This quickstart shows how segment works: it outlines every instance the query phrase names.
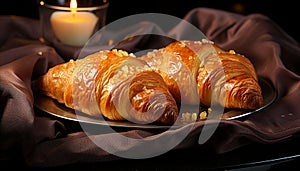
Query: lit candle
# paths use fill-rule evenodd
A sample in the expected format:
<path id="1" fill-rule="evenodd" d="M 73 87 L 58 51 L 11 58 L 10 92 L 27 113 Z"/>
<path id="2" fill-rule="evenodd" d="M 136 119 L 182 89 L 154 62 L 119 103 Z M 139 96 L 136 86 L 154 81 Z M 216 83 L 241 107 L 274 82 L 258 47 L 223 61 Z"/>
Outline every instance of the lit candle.
<path id="1" fill-rule="evenodd" d="M 95 26 L 98 20 L 97 16 L 90 12 L 83 12 L 78 10 L 77 8 L 77 4 L 76 0 L 71 0 L 70 7 L 70 12 L 67 12 L 57 11 L 52 14 L 50 19 L 53 30 L 57 38 L 63 43 L 70 45 L 77 46 L 81 46 L 85 44 L 93 33 Z"/>

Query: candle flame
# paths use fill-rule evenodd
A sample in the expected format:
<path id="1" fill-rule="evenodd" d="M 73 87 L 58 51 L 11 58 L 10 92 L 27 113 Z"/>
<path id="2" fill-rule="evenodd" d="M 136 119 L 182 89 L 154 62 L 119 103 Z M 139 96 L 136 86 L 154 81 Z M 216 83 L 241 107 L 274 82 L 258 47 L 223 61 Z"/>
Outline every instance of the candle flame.
<path id="1" fill-rule="evenodd" d="M 72 13 L 75 13 L 77 8 L 77 1 L 75 0 L 71 0 L 70 5 L 70 6 Z"/>

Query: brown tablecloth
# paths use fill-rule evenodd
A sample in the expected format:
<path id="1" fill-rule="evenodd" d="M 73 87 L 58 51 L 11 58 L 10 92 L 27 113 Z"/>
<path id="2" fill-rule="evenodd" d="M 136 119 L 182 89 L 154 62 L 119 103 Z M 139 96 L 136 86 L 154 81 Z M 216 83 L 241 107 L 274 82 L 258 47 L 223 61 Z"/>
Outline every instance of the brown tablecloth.
<path id="1" fill-rule="evenodd" d="M 219 154 L 228 152 L 251 143 L 276 143 L 290 138 L 300 131 L 300 76 L 300 45 L 275 23 L 264 15 L 256 14 L 244 16 L 207 8 L 196 8 L 188 13 L 184 18 L 198 28 L 211 40 L 225 49 L 232 49 L 248 57 L 254 64 L 258 74 L 272 84 L 278 95 L 274 103 L 265 109 L 257 112 L 242 119 L 200 122 L 173 130 L 159 132 L 150 130 L 133 129 L 120 131 L 119 133 L 95 133 L 89 136 L 83 131 L 74 129 L 62 120 L 39 113 L 34 107 L 34 98 L 30 83 L 44 73 L 51 67 L 72 58 L 76 58 L 81 49 L 57 44 L 50 46 L 40 43 L 39 21 L 32 19 L 13 16 L 0 16 L 0 105 L 0 142 L 1 158 L 20 158 L 32 166 L 57 166 L 76 163 L 101 162 L 121 159 L 117 154 L 123 154 L 130 150 L 153 146 L 153 153 L 158 153 L 170 144 L 178 136 L 187 131 L 190 134 L 171 150 L 194 148 L 204 149 L 208 152 Z M 209 139 L 203 143 L 198 142 L 204 126 L 208 126 L 206 131 L 215 124 L 219 124 L 217 128 Z M 190 32 L 179 24 L 170 31 L 180 39 Z M 126 136 L 145 140 L 133 144 L 118 136 L 119 134 Z M 111 154 L 93 143 L 108 144 L 115 153 Z M 153 39 L 148 39 L 148 44 L 155 43 Z M 149 149 L 149 156 L 153 155 Z"/>

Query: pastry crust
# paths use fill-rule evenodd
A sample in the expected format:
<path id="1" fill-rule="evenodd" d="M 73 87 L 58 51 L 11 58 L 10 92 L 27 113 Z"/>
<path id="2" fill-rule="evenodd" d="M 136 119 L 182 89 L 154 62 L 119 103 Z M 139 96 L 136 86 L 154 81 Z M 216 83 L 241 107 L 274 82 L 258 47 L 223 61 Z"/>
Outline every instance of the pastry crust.
<path id="1" fill-rule="evenodd" d="M 64 104 L 68 107 L 93 116 L 97 116 L 101 115 L 110 120 L 128 120 L 139 123 L 148 123 L 157 122 L 165 124 L 174 124 L 178 118 L 179 114 L 179 105 L 183 104 L 196 105 L 204 105 L 209 106 L 216 104 L 229 108 L 248 109 L 256 109 L 263 105 L 262 91 L 258 82 L 258 78 L 254 67 L 248 58 L 233 51 L 226 51 L 221 48 L 210 41 L 205 40 L 197 41 L 184 40 L 174 42 L 163 48 L 154 50 L 140 57 L 136 57 L 121 50 L 105 50 L 94 53 L 82 59 L 74 60 L 50 68 L 49 71 L 38 79 L 38 87 L 44 94 L 55 99 L 59 102 Z"/>
<path id="2" fill-rule="evenodd" d="M 89 115 L 94 116 L 102 115 L 106 118 L 112 120 L 128 120 L 139 123 L 146 123 L 159 122 L 165 124 L 173 124 L 178 117 L 178 110 L 176 102 L 161 76 L 147 65 L 146 62 L 132 56 L 126 52 L 121 50 L 104 50 L 90 55 L 82 59 L 74 60 L 49 68 L 49 71 L 38 79 L 38 84 L 39 88 L 44 94 L 49 96 L 64 104 L 68 107 L 75 109 Z"/>
<path id="3" fill-rule="evenodd" d="M 263 104 L 262 90 L 258 82 L 258 78 L 254 67 L 248 58 L 240 54 L 235 53 L 233 50 L 229 51 L 224 50 L 211 41 L 205 40 L 199 41 L 183 40 L 181 41 L 176 41 L 161 49 L 152 51 L 141 57 L 144 60 L 153 68 L 157 70 L 161 74 L 178 103 L 191 104 L 196 104 L 200 103 L 207 106 L 212 106 L 214 103 L 228 108 L 249 109 L 255 109 L 261 107 Z"/>

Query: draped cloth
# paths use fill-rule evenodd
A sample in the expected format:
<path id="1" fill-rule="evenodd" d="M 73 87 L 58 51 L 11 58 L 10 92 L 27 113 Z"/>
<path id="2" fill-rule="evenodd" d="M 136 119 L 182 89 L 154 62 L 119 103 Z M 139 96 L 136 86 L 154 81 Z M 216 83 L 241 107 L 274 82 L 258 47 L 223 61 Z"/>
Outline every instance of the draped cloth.
<path id="1" fill-rule="evenodd" d="M 279 26 L 269 18 L 261 14 L 253 14 L 245 16 L 209 8 L 195 8 L 187 13 L 183 19 L 189 22 L 201 31 L 208 39 L 213 41 L 224 49 L 233 49 L 249 58 L 254 65 L 258 75 L 266 79 L 274 88 L 277 94 L 275 101 L 268 107 L 242 119 L 213 121 L 201 121 L 172 130 L 158 131 L 143 129 L 128 129 L 117 132 L 108 132 L 88 134 L 82 130 L 75 122 L 62 120 L 51 116 L 36 109 L 34 105 L 34 96 L 31 83 L 51 67 L 69 60 L 78 58 L 81 48 L 68 46 L 57 43 L 50 46 L 40 41 L 41 34 L 38 20 L 15 16 L 0 16 L 0 22 L 1 27 L 0 34 L 0 146 L 1 158 L 19 158 L 31 166 L 58 166 L 79 163 L 104 162 L 123 159 L 117 154 L 124 154 L 130 151 L 149 147 L 153 148 L 153 152 L 149 151 L 149 156 L 156 157 L 155 155 L 175 141 L 177 137 L 187 132 L 186 138 L 176 144 L 170 151 L 182 150 L 194 148 L 206 153 L 223 154 L 253 143 L 271 144 L 290 139 L 300 131 L 300 104 L 299 106 L 300 96 L 300 47 L 297 41 L 292 38 Z M 126 49 L 131 50 L 137 46 L 145 48 L 151 44 L 162 43 L 155 38 L 149 39 L 145 42 L 145 38 L 140 38 L 133 44 L 128 44 Z M 183 39 L 190 31 L 180 23 L 172 28 L 168 34 L 175 35 L 177 39 Z M 217 128 L 207 141 L 199 143 L 199 136 L 217 124 Z M 113 153 L 101 148 L 96 144 L 106 144 Z M 142 140 L 131 143 L 123 136 Z M 124 34 L 122 31 L 115 33 L 110 33 L 114 36 Z M 148 26 L 149 30 L 159 29 L 155 26 Z M 207 129 L 203 129 L 206 125 Z"/>

